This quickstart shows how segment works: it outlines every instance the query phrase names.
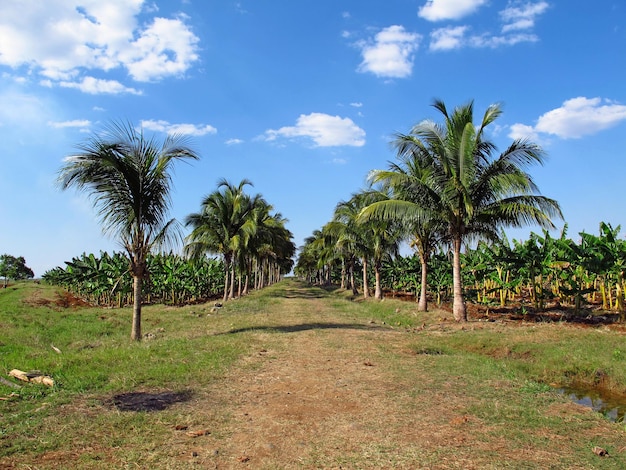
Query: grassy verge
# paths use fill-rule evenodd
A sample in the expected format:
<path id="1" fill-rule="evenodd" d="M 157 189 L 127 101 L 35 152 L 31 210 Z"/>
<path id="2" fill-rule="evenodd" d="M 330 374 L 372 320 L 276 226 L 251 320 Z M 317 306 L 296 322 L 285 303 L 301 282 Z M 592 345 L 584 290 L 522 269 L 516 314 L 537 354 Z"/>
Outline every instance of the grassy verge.
<path id="1" fill-rule="evenodd" d="M 459 444 L 452 449 L 425 449 L 398 443 L 370 444 L 369 453 L 405 462 L 409 455 L 420 457 L 422 466 L 438 468 L 464 468 L 442 463 L 453 457 L 458 461 L 496 462 L 491 468 L 543 468 L 518 460 L 498 460 L 502 451 L 545 453 L 546 468 L 626 468 L 626 460 L 622 454 L 623 423 L 611 423 L 596 414 L 577 411 L 551 387 L 576 383 L 604 387 L 618 393 L 626 393 L 626 348 L 623 333 L 605 328 L 584 328 L 563 324 L 533 324 L 472 322 L 462 326 L 442 318 L 451 316 L 441 311 L 418 313 L 415 304 L 388 299 L 382 302 L 352 298 L 344 292 L 305 286 L 292 279 L 227 304 L 216 313 L 210 304 L 180 307 L 146 306 L 143 316 L 144 341 L 135 344 L 129 340 L 131 313 L 130 309 L 69 308 L 56 305 L 57 293 L 52 287 L 28 283 L 13 286 L 0 292 L 0 370 L 4 378 L 10 369 L 39 370 L 55 378 L 55 388 L 26 384 L 18 391 L 0 383 L 0 422 L 0 466 L 24 464 L 44 468 L 55 468 L 59 461 L 70 461 L 75 468 L 123 468 L 131 464 L 161 468 L 184 468 L 174 428 L 202 429 L 210 420 L 214 434 L 229 428 L 231 416 L 226 404 L 212 402 L 209 392 L 235 370 L 256 367 L 244 360 L 260 350 L 281 351 L 289 348 L 290 332 L 319 328 L 329 346 L 340 350 L 349 346 L 330 337 L 329 321 L 355 328 L 377 325 L 400 333 L 400 343 L 390 344 L 376 337 L 377 359 L 394 378 L 394 386 L 379 392 L 398 402 L 406 415 L 426 416 L 433 429 L 450 428 L 459 434 Z M 359 453 L 321 451 L 311 466 L 344 464 L 362 468 L 369 466 Z M 132 398 L 147 397 L 164 408 L 157 413 L 120 411 L 126 405 L 132 409 Z M 607 449 L 612 457 L 602 459 L 590 451 L 596 445 Z M 463 444 L 466 433 L 478 436 L 484 445 Z M 199 406 L 216 408 L 193 412 Z M 229 439 L 227 432 L 215 438 Z"/>

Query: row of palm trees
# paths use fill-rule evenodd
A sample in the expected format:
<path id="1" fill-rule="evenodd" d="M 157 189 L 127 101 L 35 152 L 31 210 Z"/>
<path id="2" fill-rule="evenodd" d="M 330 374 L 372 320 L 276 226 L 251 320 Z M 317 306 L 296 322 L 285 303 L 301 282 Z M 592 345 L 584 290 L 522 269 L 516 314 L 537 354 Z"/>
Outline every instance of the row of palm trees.
<path id="1" fill-rule="evenodd" d="M 192 258 L 202 257 L 207 253 L 218 253 L 222 255 L 226 272 L 223 297 L 224 301 L 247 293 L 252 278 L 253 286 L 258 289 L 278 281 L 282 275 L 291 271 L 296 248 L 292 240 L 293 236 L 285 225 L 287 221 L 278 213 L 272 213 L 273 207 L 259 194 L 250 197 L 243 189 L 252 183 L 245 178 L 236 186 L 223 179 L 218 182 L 218 188 L 202 200 L 200 211 L 187 216 L 185 224 L 192 229 L 186 240 L 185 251 Z M 238 290 L 234 292 L 237 278 Z"/>
<path id="2" fill-rule="evenodd" d="M 170 135 L 161 143 L 148 137 L 129 123 L 113 122 L 78 146 L 78 152 L 66 158 L 57 178 L 61 189 L 73 187 L 90 195 L 100 217 L 104 232 L 118 239 L 128 258 L 130 273 L 133 279 L 133 315 L 131 339 L 141 340 L 141 308 L 143 297 L 143 283 L 151 275 L 147 261 L 150 254 L 156 251 L 169 251 L 183 240 L 181 225 L 174 219 L 167 218 L 170 207 L 171 169 L 175 161 L 196 160 L 200 157 L 188 144 L 187 137 L 180 135 Z M 272 214 L 273 208 L 260 196 L 248 196 L 243 189 L 251 182 L 244 180 L 236 186 L 222 180 L 218 184 L 218 189 L 202 200 L 200 211 L 187 217 L 185 224 L 193 230 L 185 241 L 185 253 L 197 258 L 212 254 L 222 254 L 226 270 L 225 275 L 224 299 L 234 297 L 235 278 L 239 276 L 240 293 L 246 291 L 251 272 L 255 272 L 255 287 L 277 280 L 280 274 L 290 271 L 295 248 L 291 240 L 292 235 L 285 227 L 286 220 L 278 214 Z"/>
<path id="3" fill-rule="evenodd" d="M 511 240 L 503 233 L 497 242 L 480 241 L 475 247 L 467 247 L 461 255 L 461 262 L 465 294 L 479 304 L 504 306 L 512 304 L 522 305 L 526 311 L 531 308 L 538 310 L 558 304 L 572 306 L 576 312 L 586 304 L 591 304 L 605 311 L 614 311 L 624 315 L 624 303 L 626 260 L 626 240 L 619 237 L 620 226 L 613 228 L 609 223 L 601 222 L 599 234 L 579 233 L 576 241 L 567 236 L 567 225 L 556 238 L 545 229 L 541 235 L 532 231 L 525 241 Z M 382 281 L 385 288 L 394 294 L 420 292 L 421 272 L 419 257 L 414 254 L 405 257 L 401 256 L 386 260 L 382 269 Z M 452 260 L 449 252 L 442 249 L 433 254 L 429 260 L 428 283 L 431 297 L 439 304 L 452 298 Z M 334 277 L 339 280 L 340 272 L 337 262 L 334 269 Z"/>
<path id="4" fill-rule="evenodd" d="M 398 160 L 390 163 L 387 170 L 373 170 L 368 177 L 370 187 L 353 195 L 351 200 L 337 204 L 333 220 L 306 240 L 297 263 L 297 273 L 308 272 L 311 259 L 317 259 L 318 269 L 338 257 L 350 275 L 355 259 L 372 260 L 375 273 L 379 262 L 384 256 L 392 256 L 401 242 L 408 242 L 420 256 L 422 277 L 419 309 L 427 310 L 427 293 L 428 265 L 432 254 L 444 244 L 452 252 L 453 314 L 457 321 L 467 321 L 461 270 L 461 250 L 463 245 L 480 240 L 497 241 L 503 228 L 534 224 L 544 228 L 554 228 L 551 218 L 562 217 L 558 202 L 540 195 L 537 187 L 525 169 L 529 165 L 543 162 L 544 153 L 538 145 L 526 140 L 516 140 L 503 152 L 496 156 L 496 145 L 487 137 L 487 129 L 502 113 L 499 105 L 489 105 L 478 125 L 474 124 L 473 102 L 457 107 L 450 113 L 442 101 L 436 100 L 432 105 L 443 116 L 443 124 L 426 119 L 414 126 L 409 134 L 397 134 L 393 142 Z M 381 288 L 376 285 L 376 297 Z M 353 290 L 355 285 L 349 277 Z"/>

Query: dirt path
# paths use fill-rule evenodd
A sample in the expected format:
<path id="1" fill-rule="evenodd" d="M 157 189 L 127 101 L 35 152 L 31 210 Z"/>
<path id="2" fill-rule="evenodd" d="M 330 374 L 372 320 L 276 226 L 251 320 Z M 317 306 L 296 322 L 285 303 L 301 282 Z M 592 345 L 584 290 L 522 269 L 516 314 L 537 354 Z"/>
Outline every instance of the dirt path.
<path id="1" fill-rule="evenodd" d="M 444 387 L 432 384 L 432 356 L 418 356 L 408 346 L 417 339 L 403 330 L 369 322 L 339 323 L 323 310 L 324 303 L 308 299 L 292 298 L 292 315 L 274 321 L 274 330 L 262 328 L 248 332 L 258 345 L 256 352 L 206 396 L 207 420 L 222 427 L 194 447 L 192 460 L 206 468 L 288 469 L 293 468 L 387 468 L 478 469 L 501 468 L 504 460 L 507 468 L 562 468 L 554 465 L 558 459 L 550 451 L 519 449 L 497 436 L 497 429 L 490 428 L 466 412 L 472 398 L 463 396 L 461 378 L 450 378 Z"/>

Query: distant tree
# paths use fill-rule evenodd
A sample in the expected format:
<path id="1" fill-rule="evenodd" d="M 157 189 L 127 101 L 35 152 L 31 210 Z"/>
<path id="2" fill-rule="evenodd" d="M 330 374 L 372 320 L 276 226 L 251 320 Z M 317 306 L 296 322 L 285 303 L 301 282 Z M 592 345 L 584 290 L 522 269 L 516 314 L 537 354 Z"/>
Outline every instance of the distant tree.
<path id="1" fill-rule="evenodd" d="M 188 158 L 197 159 L 198 155 L 186 145 L 183 135 L 169 135 L 162 144 L 144 136 L 143 131 L 138 130 L 129 123 L 112 122 L 101 134 L 95 134 L 85 143 L 78 146 L 79 153 L 67 157 L 60 171 L 58 181 L 62 190 L 72 187 L 89 192 L 101 218 L 104 232 L 116 235 L 129 257 L 130 268 L 133 278 L 133 315 L 131 339 L 141 340 L 141 307 L 143 282 L 149 275 L 146 258 L 153 249 L 164 248 L 175 239 L 177 223 L 174 219 L 166 219 L 170 205 L 171 167 L 175 160 Z"/>
<path id="2" fill-rule="evenodd" d="M 248 179 L 244 179 L 236 186 L 225 179 L 219 179 L 218 188 L 202 200 L 200 212 L 189 214 L 185 220 L 185 225 L 193 229 L 186 239 L 185 252 L 193 258 L 204 257 L 207 253 L 219 254 L 223 257 L 225 272 L 223 301 L 234 298 L 234 285 L 236 262 L 241 251 L 245 246 L 251 235 L 256 232 L 256 220 L 254 216 L 255 201 L 244 191 L 245 187 L 252 184 Z"/>
<path id="3" fill-rule="evenodd" d="M 9 279 L 17 280 L 30 279 L 34 278 L 34 273 L 25 263 L 25 257 L 16 257 L 6 254 L 0 255 L 0 277 L 4 277 L 4 283 L 3 287 L 6 288 L 8 284 Z"/>

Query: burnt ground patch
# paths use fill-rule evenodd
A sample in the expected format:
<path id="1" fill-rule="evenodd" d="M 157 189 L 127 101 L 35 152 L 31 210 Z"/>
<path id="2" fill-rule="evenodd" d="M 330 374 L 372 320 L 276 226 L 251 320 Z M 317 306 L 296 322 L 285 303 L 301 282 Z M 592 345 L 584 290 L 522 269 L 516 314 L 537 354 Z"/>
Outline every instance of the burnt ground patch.
<path id="1" fill-rule="evenodd" d="M 143 411 L 147 412 L 162 411 L 175 404 L 185 402 L 191 399 L 193 393 L 188 389 L 183 391 L 142 392 L 132 392 L 117 394 L 107 401 L 107 404 L 121 411 L 131 411 L 138 412 Z"/>

